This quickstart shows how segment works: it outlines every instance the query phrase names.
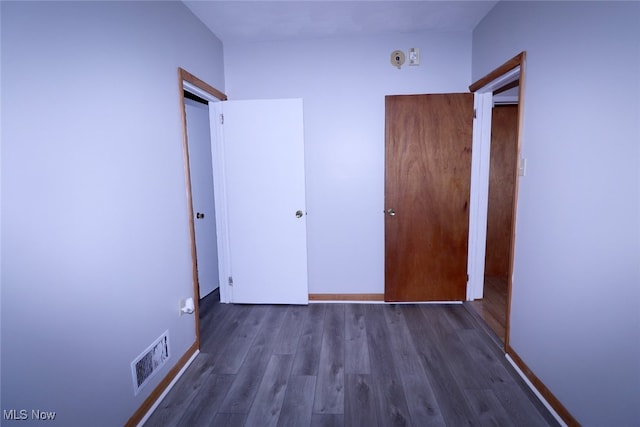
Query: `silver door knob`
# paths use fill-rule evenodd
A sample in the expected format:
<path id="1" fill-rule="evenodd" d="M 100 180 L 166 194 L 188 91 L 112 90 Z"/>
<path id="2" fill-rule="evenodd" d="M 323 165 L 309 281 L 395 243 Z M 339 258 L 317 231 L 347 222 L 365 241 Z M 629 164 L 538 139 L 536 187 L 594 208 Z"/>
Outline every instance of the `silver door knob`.
<path id="1" fill-rule="evenodd" d="M 390 208 L 387 210 L 387 214 L 390 216 L 395 216 L 396 214 L 394 210 L 395 209 Z"/>
<path id="2" fill-rule="evenodd" d="M 297 210 L 295 214 L 296 218 L 301 218 L 303 216 L 303 212 L 301 210 Z"/>

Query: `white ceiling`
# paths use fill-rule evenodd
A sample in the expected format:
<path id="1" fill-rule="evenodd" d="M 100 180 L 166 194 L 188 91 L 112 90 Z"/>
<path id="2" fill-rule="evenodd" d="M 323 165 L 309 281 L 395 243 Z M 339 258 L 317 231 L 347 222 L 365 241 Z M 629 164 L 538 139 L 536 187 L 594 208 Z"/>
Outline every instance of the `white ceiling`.
<path id="1" fill-rule="evenodd" d="M 252 41 L 300 39 L 341 36 L 375 35 L 424 31 L 445 31 L 450 30 L 471 31 L 498 1 L 481 0 L 463 1 L 454 0 L 442 1 L 312 1 L 305 0 L 291 1 L 227 1 L 207 0 L 193 1 L 183 0 L 184 4 L 219 38 L 224 42 L 237 41 Z"/>

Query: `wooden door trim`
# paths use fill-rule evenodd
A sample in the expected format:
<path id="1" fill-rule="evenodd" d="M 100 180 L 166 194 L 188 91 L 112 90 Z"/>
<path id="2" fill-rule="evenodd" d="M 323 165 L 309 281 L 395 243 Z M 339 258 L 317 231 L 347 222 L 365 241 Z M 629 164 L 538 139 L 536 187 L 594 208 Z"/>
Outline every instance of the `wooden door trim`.
<path id="1" fill-rule="evenodd" d="M 384 293 L 368 293 L 354 294 L 332 293 L 324 293 L 322 294 L 308 294 L 309 301 L 384 301 Z"/>
<path id="2" fill-rule="evenodd" d="M 476 93 L 491 92 L 491 93 L 504 87 L 505 83 L 496 83 L 503 77 L 519 67 L 518 79 L 520 84 L 519 89 L 518 108 L 518 124 L 516 148 L 516 159 L 520 158 L 522 134 L 523 103 L 524 99 L 525 69 L 526 52 L 523 51 L 468 87 L 471 91 Z M 511 303 L 515 240 L 515 232 L 517 201 L 519 181 L 516 179 L 513 192 L 513 207 L 510 244 L 507 292 L 507 304 L 505 324 L 504 351 L 506 352 L 509 345 Z M 518 162 L 516 162 L 514 173 L 518 176 Z M 490 117 L 486 117 L 487 120 L 490 128 Z M 492 82 L 495 82 L 492 87 Z"/>
<path id="3" fill-rule="evenodd" d="M 522 67 L 525 61 L 526 56 L 526 52 L 524 51 L 510 59 L 500 66 L 492 71 L 469 86 L 469 90 L 472 92 L 476 92 L 484 88 L 491 83 L 500 77 L 506 74 L 510 71 L 518 67 L 518 66 Z"/>
<path id="4" fill-rule="evenodd" d="M 180 82 L 180 86 L 182 89 L 182 81 L 186 81 L 207 93 L 218 100 L 223 101 L 228 99 L 226 95 L 212 86 L 182 68 L 178 68 L 179 72 Z"/>

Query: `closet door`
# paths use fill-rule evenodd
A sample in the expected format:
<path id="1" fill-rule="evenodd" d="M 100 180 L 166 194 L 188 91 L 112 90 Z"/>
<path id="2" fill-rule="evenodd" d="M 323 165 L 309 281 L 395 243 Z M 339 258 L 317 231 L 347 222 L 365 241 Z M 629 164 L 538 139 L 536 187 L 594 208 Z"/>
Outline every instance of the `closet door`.
<path id="1" fill-rule="evenodd" d="M 385 197 L 385 301 L 461 301 L 466 299 L 471 155 L 474 98 L 471 93 L 451 94 L 387 96 L 386 101 Z"/>
<path id="2" fill-rule="evenodd" d="M 308 304 L 304 151 L 303 108 L 301 99 L 275 100 L 226 101 L 222 103 L 223 121 L 222 125 L 226 189 L 230 264 L 233 284 L 231 288 L 231 303 Z"/>

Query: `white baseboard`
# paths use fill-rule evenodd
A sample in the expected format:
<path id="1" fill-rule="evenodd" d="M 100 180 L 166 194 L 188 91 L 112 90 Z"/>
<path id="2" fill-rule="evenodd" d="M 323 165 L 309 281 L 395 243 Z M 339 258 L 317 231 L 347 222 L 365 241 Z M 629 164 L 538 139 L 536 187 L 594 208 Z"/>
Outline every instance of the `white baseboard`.
<path id="1" fill-rule="evenodd" d="M 191 364 L 195 359 L 200 352 L 198 349 L 194 353 L 177 374 L 158 398 L 140 421 L 137 425 L 137 427 L 142 427 L 150 417 L 156 409 L 172 388 L 182 376 L 186 370 Z"/>
<path id="2" fill-rule="evenodd" d="M 548 410 L 551 414 L 558 422 L 562 427 L 567 427 L 567 424 L 563 420 L 532 383 L 508 354 L 505 354 L 505 357 L 524 381 L 534 393 Z"/>

